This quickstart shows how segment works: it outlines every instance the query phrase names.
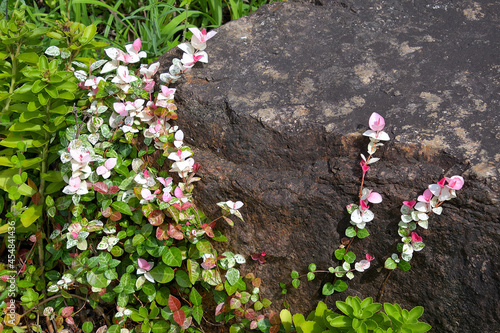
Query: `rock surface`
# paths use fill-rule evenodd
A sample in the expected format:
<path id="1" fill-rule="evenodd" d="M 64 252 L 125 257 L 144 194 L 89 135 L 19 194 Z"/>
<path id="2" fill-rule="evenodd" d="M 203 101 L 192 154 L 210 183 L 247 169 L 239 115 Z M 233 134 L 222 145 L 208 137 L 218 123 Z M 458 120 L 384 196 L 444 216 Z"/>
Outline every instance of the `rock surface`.
<path id="1" fill-rule="evenodd" d="M 420 232 L 427 246 L 413 258 L 412 271 L 393 273 L 387 285 L 383 301 L 397 302 L 407 308 L 419 305 L 426 307 L 423 319 L 431 324 L 434 332 L 499 332 L 500 238 L 499 175 L 500 143 L 500 3 L 493 1 L 354 0 L 343 2 L 319 0 L 314 3 L 276 3 L 262 8 L 254 14 L 222 26 L 208 45 L 209 63 L 191 70 L 178 85 L 179 124 L 195 150 L 195 158 L 201 165 L 202 180 L 197 189 L 200 205 L 215 218 L 218 213 L 214 203 L 230 199 L 246 202 L 242 212 L 247 222 L 237 222 L 234 228 L 221 226 L 229 239 L 228 248 L 245 256 L 266 250 L 268 260 L 256 270 L 264 282 L 263 293 L 278 307 L 282 300 L 278 282 L 290 282 L 290 270 L 306 271 L 309 263 L 315 262 L 320 270 L 338 263 L 332 255 L 350 222 L 344 206 L 356 201 L 361 175 L 359 154 L 365 152 L 368 141 L 362 134 L 373 111 L 385 117 L 391 141 L 376 153 L 381 159 L 368 173 L 365 185 L 383 194 L 384 202 L 373 207 L 376 217 L 367 227 L 372 236 L 351 245 L 359 258 L 368 252 L 376 257 L 370 270 L 355 277 L 347 291 L 328 298 L 329 306 L 349 295 L 375 298 L 386 275 L 385 270 L 378 271 L 399 240 L 397 230 L 401 201 L 415 199 L 429 185 L 445 176 L 462 175 L 467 182 L 456 200 L 445 202 L 442 216 L 432 216 L 429 230 Z M 322 282 L 320 278 L 310 282 L 303 281 L 299 289 L 291 292 L 287 299 L 294 312 L 307 312 L 320 298 L 318 291 Z M 255 263 L 248 263 L 247 271 L 253 270 Z M 160 59 L 164 64 L 171 54 Z"/>

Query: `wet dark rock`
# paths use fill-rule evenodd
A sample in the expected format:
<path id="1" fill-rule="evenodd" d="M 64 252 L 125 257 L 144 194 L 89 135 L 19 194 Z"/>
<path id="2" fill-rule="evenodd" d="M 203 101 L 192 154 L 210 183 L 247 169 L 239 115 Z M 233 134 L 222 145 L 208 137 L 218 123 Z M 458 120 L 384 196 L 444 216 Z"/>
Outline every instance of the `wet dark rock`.
<path id="1" fill-rule="evenodd" d="M 467 182 L 456 199 L 446 202 L 442 216 L 432 216 L 429 230 L 420 232 L 427 246 L 414 257 L 412 271 L 393 273 L 386 287 L 383 301 L 397 302 L 407 308 L 419 305 L 426 307 L 423 319 L 432 324 L 434 332 L 499 332 L 500 271 L 498 261 L 500 238 L 499 218 L 500 104 L 500 4 L 496 1 L 355 0 L 351 1 L 318 0 L 314 3 L 276 3 L 262 8 L 251 16 L 226 24 L 208 44 L 209 63 L 191 70 L 178 85 L 179 122 L 202 167 L 197 196 L 200 205 L 213 217 L 219 216 L 214 203 L 230 199 L 244 201 L 245 223 L 237 222 L 234 228 L 222 226 L 229 239 L 228 248 L 245 256 L 266 250 L 268 261 L 257 269 L 264 282 L 263 293 L 278 307 L 282 300 L 278 282 L 290 282 L 290 270 L 304 273 L 311 262 L 324 269 L 338 262 L 332 256 L 350 222 L 344 206 L 356 201 L 361 176 L 359 154 L 365 152 L 368 140 L 361 136 L 373 111 L 384 115 L 392 140 L 376 154 L 382 158 L 369 172 L 365 185 L 383 194 L 384 202 L 372 208 L 377 218 L 367 226 L 371 236 L 351 246 L 359 258 L 368 252 L 377 257 L 370 270 L 350 281 L 348 291 L 328 297 L 329 306 L 349 295 L 375 298 L 387 273 L 377 271 L 399 240 L 397 229 L 401 201 L 415 199 L 429 185 L 445 176 L 462 175 Z M 312 282 L 305 282 L 287 297 L 293 312 L 307 312 L 319 298 L 320 278 Z M 255 263 L 251 262 L 246 269 L 252 271 Z"/>

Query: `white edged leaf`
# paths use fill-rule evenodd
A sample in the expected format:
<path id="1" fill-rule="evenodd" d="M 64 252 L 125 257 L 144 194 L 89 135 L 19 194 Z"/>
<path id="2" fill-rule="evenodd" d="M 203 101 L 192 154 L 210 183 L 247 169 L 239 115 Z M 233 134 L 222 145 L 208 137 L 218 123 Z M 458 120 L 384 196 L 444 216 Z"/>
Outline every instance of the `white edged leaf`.
<path id="1" fill-rule="evenodd" d="M 54 46 L 50 46 L 46 49 L 45 54 L 46 54 L 50 56 L 55 57 L 59 56 L 61 53 L 60 49 L 56 46 L 52 45 Z"/>

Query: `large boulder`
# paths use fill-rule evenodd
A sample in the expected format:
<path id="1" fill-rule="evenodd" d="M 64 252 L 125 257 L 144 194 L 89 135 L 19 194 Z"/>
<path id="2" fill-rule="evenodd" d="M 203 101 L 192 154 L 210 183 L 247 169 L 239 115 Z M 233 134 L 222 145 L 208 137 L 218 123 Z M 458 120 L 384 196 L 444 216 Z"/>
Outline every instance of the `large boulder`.
<path id="1" fill-rule="evenodd" d="M 376 218 L 366 226 L 372 236 L 354 242 L 351 248 L 360 257 L 368 252 L 376 257 L 369 271 L 357 274 L 346 292 L 328 297 L 329 306 L 349 295 L 376 297 L 386 275 L 382 265 L 399 240 L 397 229 L 402 201 L 414 199 L 429 185 L 445 176 L 462 175 L 467 182 L 456 199 L 446 202 L 442 216 L 432 216 L 429 230 L 419 230 L 427 246 L 413 258 L 411 272 L 394 272 L 387 283 L 383 301 L 397 302 L 407 308 L 419 305 L 425 306 L 424 318 L 439 332 L 499 332 L 500 271 L 498 258 L 500 239 L 499 215 L 500 105 L 500 3 L 496 1 L 463 1 L 356 0 L 343 2 L 319 0 L 314 3 L 274 3 L 249 16 L 224 25 L 208 44 L 209 64 L 192 69 L 178 85 L 179 124 L 184 131 L 199 163 L 202 180 L 196 191 L 199 204 L 213 217 L 217 217 L 216 201 L 243 200 L 245 222 L 237 222 L 234 228 L 220 225 L 230 240 L 225 247 L 248 256 L 265 250 L 267 262 L 256 269 L 264 283 L 263 294 L 279 306 L 282 301 L 279 282 L 290 282 L 291 269 L 304 273 L 311 262 L 323 269 L 338 263 L 333 256 L 350 221 L 345 206 L 356 201 L 361 177 L 359 154 L 365 152 L 368 141 L 363 135 L 372 111 L 384 115 L 391 140 L 376 154 L 382 159 L 369 170 L 365 185 L 383 194 L 384 201 L 373 208 Z M 321 277 L 313 282 L 305 282 L 287 297 L 293 312 L 307 312 L 320 298 Z M 247 270 L 251 272 L 256 264 L 250 260 Z"/>

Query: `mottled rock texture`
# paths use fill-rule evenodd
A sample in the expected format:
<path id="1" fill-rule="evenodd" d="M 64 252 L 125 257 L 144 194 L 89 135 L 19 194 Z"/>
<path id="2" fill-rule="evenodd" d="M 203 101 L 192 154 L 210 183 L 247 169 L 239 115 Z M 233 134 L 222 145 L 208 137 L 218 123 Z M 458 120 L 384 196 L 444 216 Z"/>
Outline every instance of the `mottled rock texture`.
<path id="1" fill-rule="evenodd" d="M 432 216 L 429 230 L 420 232 L 428 246 L 414 257 L 411 272 L 396 272 L 388 282 L 383 301 L 398 302 L 407 308 L 419 305 L 426 307 L 423 319 L 432 324 L 434 332 L 499 332 L 500 240 L 499 173 L 500 151 L 500 4 L 496 1 L 355 0 L 342 2 L 318 0 L 314 3 L 277 3 L 264 7 L 248 17 L 226 24 L 208 44 L 209 63 L 191 70 L 178 85 L 179 123 L 196 152 L 195 157 L 202 166 L 197 195 L 200 205 L 213 216 L 217 216 L 216 202 L 229 199 L 244 201 L 245 223 L 237 222 L 234 228 L 221 226 L 229 238 L 228 249 L 247 255 L 266 250 L 268 261 L 257 269 L 264 282 L 263 293 L 278 305 L 282 301 L 278 281 L 289 282 L 290 270 L 306 271 L 310 262 L 323 269 L 337 262 L 332 256 L 350 222 L 344 206 L 356 201 L 361 175 L 359 154 L 365 151 L 368 141 L 362 134 L 373 111 L 384 115 L 392 140 L 376 154 L 382 158 L 369 172 L 365 185 L 383 194 L 384 202 L 372 208 L 377 218 L 367 226 L 371 236 L 352 245 L 359 258 L 368 252 L 376 257 L 371 269 L 350 282 L 348 291 L 328 298 L 329 306 L 349 295 L 376 297 L 387 272 L 378 270 L 399 240 L 397 230 L 401 201 L 414 199 L 430 184 L 445 176 L 462 175 L 467 181 L 458 198 L 445 203 L 442 216 Z M 320 297 L 318 291 L 322 282 L 321 278 L 309 283 L 305 282 L 287 297 L 293 312 L 308 311 Z M 245 269 L 253 270 L 254 262 Z"/>

